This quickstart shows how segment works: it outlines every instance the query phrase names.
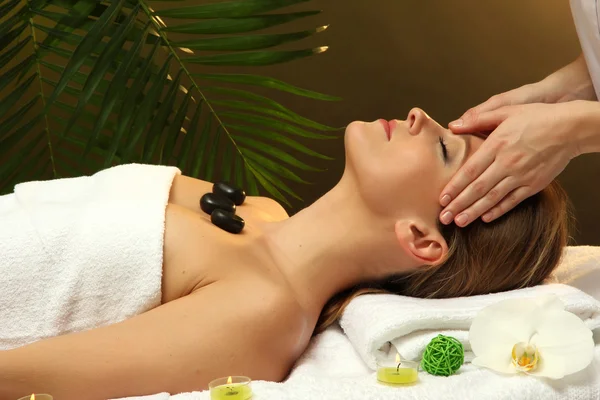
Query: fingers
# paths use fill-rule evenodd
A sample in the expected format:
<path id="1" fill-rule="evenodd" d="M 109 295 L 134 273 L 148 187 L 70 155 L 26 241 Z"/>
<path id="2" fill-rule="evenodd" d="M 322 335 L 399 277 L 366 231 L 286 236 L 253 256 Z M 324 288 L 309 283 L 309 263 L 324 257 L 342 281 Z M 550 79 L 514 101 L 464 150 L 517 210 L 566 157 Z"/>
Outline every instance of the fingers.
<path id="1" fill-rule="evenodd" d="M 498 173 L 494 176 L 488 175 L 490 168 L 476 181 L 464 191 L 466 206 L 462 206 L 461 201 L 462 193 L 456 200 L 458 205 L 455 209 L 452 203 L 447 208 L 448 211 L 455 216 L 454 221 L 458 226 L 462 227 L 466 226 L 475 220 L 501 202 L 508 194 L 513 192 L 518 185 L 514 179 L 510 177 L 502 179 L 502 175 Z M 472 192 L 468 191 L 473 186 Z M 473 203 L 472 199 L 476 200 Z M 455 212 L 451 210 L 458 210 Z"/>
<path id="2" fill-rule="evenodd" d="M 444 207 L 448 206 L 462 191 L 474 181 L 494 162 L 495 156 L 494 145 L 490 142 L 484 141 L 480 148 L 475 152 L 455 174 L 442 191 L 440 197 L 440 204 Z M 465 204 L 464 207 L 468 206 L 477 199 L 472 199 L 471 203 Z M 489 186 L 488 190 L 494 186 Z M 497 181 L 492 184 L 497 184 Z"/>
<path id="3" fill-rule="evenodd" d="M 480 114 L 498 109 L 499 108 L 508 105 L 502 95 L 496 95 L 491 97 L 486 101 L 468 110 L 457 120 L 450 122 L 449 126 L 453 131 L 455 133 L 464 133 L 468 132 L 469 127 L 472 123 Z"/>
<path id="4" fill-rule="evenodd" d="M 478 111 L 474 109 L 469 110 L 461 119 L 451 122 L 449 126 L 453 133 L 458 134 L 472 133 L 484 131 L 491 131 L 497 128 L 507 117 L 510 111 L 509 107 L 504 107 L 490 111 Z"/>
<path id="5" fill-rule="evenodd" d="M 490 222 L 500 217 L 506 213 L 511 210 L 522 201 L 529 197 L 533 194 L 530 187 L 525 186 L 521 186 L 511 192 L 501 201 L 494 207 L 490 210 L 484 214 L 482 218 L 484 222 Z"/>

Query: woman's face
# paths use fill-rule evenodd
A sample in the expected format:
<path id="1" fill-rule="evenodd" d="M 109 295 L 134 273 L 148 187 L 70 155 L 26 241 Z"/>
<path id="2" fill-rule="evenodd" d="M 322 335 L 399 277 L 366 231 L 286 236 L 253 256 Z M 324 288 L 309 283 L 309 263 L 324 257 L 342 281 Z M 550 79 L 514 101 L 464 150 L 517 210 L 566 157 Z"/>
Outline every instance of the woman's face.
<path id="1" fill-rule="evenodd" d="M 438 200 L 441 191 L 458 169 L 482 143 L 483 139 L 470 135 L 455 135 L 431 119 L 423 110 L 416 108 L 410 111 L 406 121 L 401 120 L 365 122 L 356 121 L 347 126 L 345 136 L 346 160 L 345 176 L 350 176 L 359 193 L 372 212 L 383 217 L 417 217 L 435 225 L 441 208 Z"/>

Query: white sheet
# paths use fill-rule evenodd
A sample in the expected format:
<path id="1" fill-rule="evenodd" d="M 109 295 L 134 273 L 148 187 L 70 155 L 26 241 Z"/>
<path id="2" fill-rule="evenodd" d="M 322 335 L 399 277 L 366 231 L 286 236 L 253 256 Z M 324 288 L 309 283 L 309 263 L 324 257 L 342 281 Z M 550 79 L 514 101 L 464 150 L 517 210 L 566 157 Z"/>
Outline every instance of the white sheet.
<path id="1" fill-rule="evenodd" d="M 467 364 L 463 365 L 457 374 L 447 378 L 433 376 L 421 371 L 419 384 L 409 387 L 391 388 L 377 384 L 374 372 L 368 368 L 337 323 L 312 340 L 310 346 L 296 365 L 286 382 L 280 383 L 258 381 L 251 383 L 255 394 L 252 400 L 365 400 L 374 399 L 397 400 L 506 400 L 600 400 L 600 330 L 595 330 L 595 358 L 591 365 L 583 371 L 558 381 L 539 379 L 523 375 L 507 377 Z M 577 288 L 600 301 L 600 247 L 579 246 L 566 248 L 563 261 L 550 280 L 553 283 L 565 283 Z M 172 395 L 162 393 L 151 396 L 133 397 L 120 400 L 207 400 L 211 398 L 208 391 Z"/>
<path id="2" fill-rule="evenodd" d="M 477 368 L 469 364 L 462 367 L 457 374 L 447 378 L 432 376 L 424 372 L 419 373 L 419 382 L 413 386 L 401 387 L 389 387 L 378 384 L 374 372 L 370 371 L 363 362 L 337 324 L 316 337 L 286 382 L 280 383 L 257 381 L 252 383 L 254 394 L 253 400 L 369 400 L 373 399 L 398 400 L 506 400 L 593 400 L 600 399 L 600 346 L 596 346 L 594 363 L 583 371 L 559 381 L 544 380 L 528 376 L 517 376 L 505 377 L 488 370 Z M 179 394 L 171 396 L 165 393 L 152 396 L 129 398 L 128 400 L 210 400 L 209 391 Z"/>

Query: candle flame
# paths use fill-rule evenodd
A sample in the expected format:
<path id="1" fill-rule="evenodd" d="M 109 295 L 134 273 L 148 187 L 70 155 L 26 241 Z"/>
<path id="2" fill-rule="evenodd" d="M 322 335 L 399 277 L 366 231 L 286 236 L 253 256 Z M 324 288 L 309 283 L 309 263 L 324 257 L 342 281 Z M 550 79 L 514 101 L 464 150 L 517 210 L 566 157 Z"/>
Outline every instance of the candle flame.
<path id="1" fill-rule="evenodd" d="M 230 375 L 227 380 L 227 384 L 231 384 L 232 382 L 232 378 Z"/>
<path id="2" fill-rule="evenodd" d="M 398 354 L 397 352 L 396 357 L 395 359 L 396 363 L 400 363 L 401 361 L 399 353 Z"/>
<path id="3" fill-rule="evenodd" d="M 32 394 L 30 398 L 30 400 L 35 400 L 35 394 Z"/>

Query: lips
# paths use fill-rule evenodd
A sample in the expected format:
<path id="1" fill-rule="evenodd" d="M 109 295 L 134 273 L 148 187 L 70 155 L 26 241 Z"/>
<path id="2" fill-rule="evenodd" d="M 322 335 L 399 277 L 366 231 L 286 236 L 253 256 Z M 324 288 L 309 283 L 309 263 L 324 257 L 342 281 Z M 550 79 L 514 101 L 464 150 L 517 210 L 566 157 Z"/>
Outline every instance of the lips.
<path id="1" fill-rule="evenodd" d="M 391 137 L 391 130 L 390 123 L 387 121 L 383 119 L 382 119 L 377 120 L 383 125 L 388 141 L 390 141 Z"/>
<path id="2" fill-rule="evenodd" d="M 391 135 L 394 131 L 397 125 L 397 120 L 394 119 L 394 120 L 389 121 L 388 124 L 390 128 L 390 137 L 391 139 Z"/>

